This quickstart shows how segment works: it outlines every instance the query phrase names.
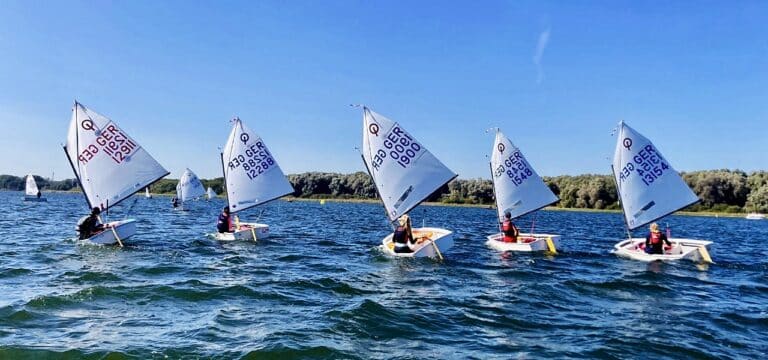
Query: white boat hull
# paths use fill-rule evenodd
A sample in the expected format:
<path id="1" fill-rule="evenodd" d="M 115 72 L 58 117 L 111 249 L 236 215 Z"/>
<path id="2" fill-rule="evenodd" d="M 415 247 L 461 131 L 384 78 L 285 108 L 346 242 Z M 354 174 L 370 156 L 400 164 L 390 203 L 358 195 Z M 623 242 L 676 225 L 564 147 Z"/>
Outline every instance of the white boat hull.
<path id="1" fill-rule="evenodd" d="M 39 197 L 33 196 L 25 196 L 24 199 L 24 201 L 35 202 L 47 202 L 47 198 L 43 197 L 37 198 Z"/>
<path id="2" fill-rule="evenodd" d="M 114 232 L 110 227 L 97 234 L 92 236 L 85 241 L 100 245 L 112 245 L 118 243 L 114 235 L 116 232 L 122 242 L 132 236 L 136 233 L 136 220 L 132 219 L 128 219 L 124 220 L 106 223 L 114 228 Z"/>
<path id="3" fill-rule="evenodd" d="M 233 232 L 219 233 L 215 233 L 214 236 L 217 240 L 224 241 L 230 241 L 243 240 L 250 241 L 268 238 L 270 234 L 269 229 L 269 225 L 257 223 L 240 223 L 239 228 Z M 256 239 L 253 238 L 255 234 Z"/>
<path id="4" fill-rule="evenodd" d="M 550 251 L 546 240 L 551 239 L 553 245 L 556 250 L 558 248 L 561 235 L 549 234 L 521 233 L 518 238 L 518 242 L 506 242 L 502 241 L 503 237 L 503 233 L 498 233 L 487 236 L 487 240 L 486 245 L 495 250 L 503 252 L 510 251 L 530 252 L 543 251 Z"/>
<path id="5" fill-rule="evenodd" d="M 435 244 L 442 255 L 454 245 L 453 232 L 449 230 L 439 228 L 425 227 L 423 228 L 416 228 L 412 231 L 414 239 L 425 237 L 429 239 L 424 241 L 420 244 L 416 245 L 413 252 L 409 253 L 398 253 L 394 252 L 394 244 L 392 241 L 393 233 L 386 236 L 382 241 L 381 249 L 385 254 L 396 257 L 439 257 L 434 247 Z"/>
<path id="6" fill-rule="evenodd" d="M 686 259 L 694 262 L 711 261 L 707 248 L 713 242 L 704 240 L 682 239 L 670 238 L 669 240 L 672 245 L 671 249 L 666 249 L 664 254 L 647 254 L 640 245 L 645 245 L 645 238 L 633 238 L 621 241 L 614 246 L 613 253 L 619 256 L 635 260 L 648 262 L 653 261 L 666 261 Z"/>
<path id="7" fill-rule="evenodd" d="M 755 213 L 751 213 L 746 216 L 746 219 L 753 220 L 761 220 L 765 218 L 765 215 L 763 214 Z"/>

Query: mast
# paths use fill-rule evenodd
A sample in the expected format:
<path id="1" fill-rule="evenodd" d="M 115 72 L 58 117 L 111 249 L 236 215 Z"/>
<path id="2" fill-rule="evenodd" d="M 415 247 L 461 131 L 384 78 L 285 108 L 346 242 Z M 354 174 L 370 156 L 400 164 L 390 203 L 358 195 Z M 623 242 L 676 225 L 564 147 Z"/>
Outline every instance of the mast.
<path id="1" fill-rule="evenodd" d="M 72 160 L 69 155 L 68 150 L 66 145 L 63 145 L 63 149 L 70 165 L 76 177 L 78 183 L 90 210 L 93 206 L 84 188 L 82 181 L 76 168 Z M 79 104 L 75 99 L 73 107 L 73 111 L 75 112 L 75 126 L 77 126 L 78 119 L 77 108 Z M 75 128 L 76 144 L 75 154 L 79 153 L 79 132 Z M 78 170 L 79 168 L 79 162 L 78 164 Z"/>
<path id="2" fill-rule="evenodd" d="M 494 196 L 494 199 L 497 207 L 497 211 L 496 212 L 498 217 L 498 210 L 499 206 L 498 197 L 497 198 L 496 193 L 495 186 L 496 188 L 495 181 L 493 171 L 492 164 L 493 163 L 489 162 L 489 169 L 491 174 L 492 188 Z M 497 224 L 500 231 L 502 230 L 501 225 L 501 221 L 503 220 L 497 217 Z"/>
<path id="3" fill-rule="evenodd" d="M 621 195 L 619 188 L 619 186 L 616 180 L 616 178 L 615 169 L 613 165 L 611 165 L 611 169 L 613 177 L 614 185 L 615 183 L 617 193 L 619 200 L 622 204 L 621 206 L 622 208 L 622 218 L 625 225 L 625 229 L 627 233 L 628 239 L 632 238 L 630 229 L 626 219 L 626 216 Z"/>
<path id="4" fill-rule="evenodd" d="M 231 212 L 232 209 L 230 207 L 228 195 L 228 189 L 226 176 L 224 160 L 223 155 L 223 151 L 220 155 L 222 168 L 224 187 L 225 198 L 227 203 L 227 206 Z"/>

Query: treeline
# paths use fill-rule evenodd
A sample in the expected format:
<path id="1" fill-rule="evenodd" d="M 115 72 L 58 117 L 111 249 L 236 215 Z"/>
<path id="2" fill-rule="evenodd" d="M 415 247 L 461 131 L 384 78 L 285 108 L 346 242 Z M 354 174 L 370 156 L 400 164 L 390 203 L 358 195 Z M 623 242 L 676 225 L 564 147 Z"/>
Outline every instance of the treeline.
<path id="1" fill-rule="evenodd" d="M 682 173 L 683 178 L 702 201 L 685 210 L 694 211 L 742 212 L 749 211 L 768 212 L 768 172 L 763 171 L 748 173 L 737 170 L 709 170 Z M 544 177 L 544 181 L 561 200 L 555 206 L 565 208 L 604 209 L 620 209 L 615 185 L 611 175 L 585 174 L 587 175 Z M 299 173 L 287 176 L 295 190 L 293 196 L 303 198 L 377 199 L 376 189 L 369 175 L 364 172 L 345 174 L 318 172 Z M 439 189 L 429 197 L 428 201 L 463 204 L 494 204 L 493 185 L 489 179 L 457 179 Z M 44 178 L 35 176 L 38 186 L 44 190 L 76 190 L 77 184 L 75 180 L 50 181 Z M 0 175 L 0 189 L 15 190 L 24 190 L 24 178 L 7 175 Z M 177 183 L 176 179 L 162 179 L 151 186 L 152 193 L 173 194 Z M 224 193 L 223 177 L 202 181 L 206 187 L 210 186 L 219 194 Z"/>

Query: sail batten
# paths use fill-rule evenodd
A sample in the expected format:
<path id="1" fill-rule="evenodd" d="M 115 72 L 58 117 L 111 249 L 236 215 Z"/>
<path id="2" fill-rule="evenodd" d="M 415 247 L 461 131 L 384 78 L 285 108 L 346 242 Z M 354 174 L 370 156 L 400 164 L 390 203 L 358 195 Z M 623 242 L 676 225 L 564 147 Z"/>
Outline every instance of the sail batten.
<path id="1" fill-rule="evenodd" d="M 500 222 L 503 218 L 506 211 L 510 212 L 511 218 L 516 218 L 537 210 L 557 202 L 559 199 L 545 183 L 526 159 L 520 150 L 501 131 L 497 129 L 491 156 L 491 170 L 497 206 L 497 214 Z"/>
<path id="2" fill-rule="evenodd" d="M 65 150 L 88 203 L 92 206 L 98 206 L 106 209 L 115 205 L 154 182 L 169 174 L 149 153 L 112 120 L 76 102 L 73 108 Z"/>
<path id="3" fill-rule="evenodd" d="M 240 119 L 236 118 L 222 154 L 223 170 L 229 207 L 231 212 L 238 212 L 270 201 L 294 192 L 295 191 L 264 142 L 260 137 L 245 126 Z"/>
<path id="4" fill-rule="evenodd" d="M 397 123 L 365 107 L 363 107 L 363 140 L 362 153 L 364 162 L 375 184 L 387 212 L 388 218 L 392 221 L 405 214 L 425 200 L 433 193 L 457 176 L 441 162 L 418 141 Z"/>
<path id="5" fill-rule="evenodd" d="M 651 141 L 621 121 L 618 126 L 616 147 L 613 162 L 613 173 L 627 225 L 630 230 L 638 228 L 695 203 L 700 200 Z"/>

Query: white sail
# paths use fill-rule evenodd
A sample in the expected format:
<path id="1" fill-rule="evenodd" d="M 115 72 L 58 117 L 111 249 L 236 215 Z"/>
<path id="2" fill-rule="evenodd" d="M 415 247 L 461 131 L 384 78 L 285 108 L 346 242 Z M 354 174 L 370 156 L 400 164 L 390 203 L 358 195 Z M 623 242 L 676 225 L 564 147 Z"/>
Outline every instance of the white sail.
<path id="1" fill-rule="evenodd" d="M 457 176 L 433 155 L 420 143 L 397 123 L 364 107 L 363 142 L 362 153 L 364 161 L 381 197 L 390 220 L 394 220 L 409 211 L 442 186 Z"/>
<path id="2" fill-rule="evenodd" d="M 113 121 L 87 108 L 81 104 L 75 103 L 73 110 L 65 149 L 75 173 L 79 180 L 86 198 L 90 206 L 111 207 L 169 173 L 143 148 Z"/>
<path id="3" fill-rule="evenodd" d="M 271 153 L 259 136 L 245 127 L 240 119 L 236 117 L 232 130 L 224 147 L 222 157 L 227 195 L 230 211 L 235 212 L 243 210 L 292 193 L 294 190 Z"/>
<path id="4" fill-rule="evenodd" d="M 509 211 L 513 219 L 556 202 L 560 199 L 556 196 L 527 161 L 520 150 L 499 130 L 497 130 L 491 157 L 491 169 L 499 219 L 503 219 L 504 213 Z"/>
<path id="5" fill-rule="evenodd" d="M 700 201 L 684 181 L 679 174 L 663 156 L 650 140 L 641 135 L 622 121 L 618 124 L 617 143 L 612 166 L 625 217 L 629 229 L 635 229 L 687 206 Z"/>
<path id="6" fill-rule="evenodd" d="M 180 178 L 176 188 L 177 193 L 177 197 L 182 203 L 191 200 L 201 197 L 205 194 L 204 186 L 197 176 L 187 167 Z"/>
<path id="7" fill-rule="evenodd" d="M 208 199 L 211 199 L 216 197 L 217 195 L 215 191 L 210 187 L 208 187 L 207 190 L 206 195 Z"/>
<path id="8" fill-rule="evenodd" d="M 26 178 L 26 183 L 25 194 L 29 196 L 37 196 L 39 190 L 35 181 L 33 175 L 29 174 Z"/>
<path id="9" fill-rule="evenodd" d="M 145 190 L 145 197 L 147 198 L 151 198 L 152 196 L 149 191 L 148 187 L 146 187 Z"/>

